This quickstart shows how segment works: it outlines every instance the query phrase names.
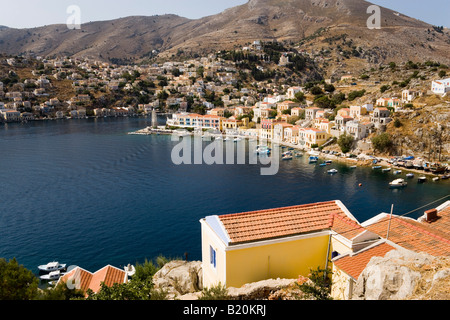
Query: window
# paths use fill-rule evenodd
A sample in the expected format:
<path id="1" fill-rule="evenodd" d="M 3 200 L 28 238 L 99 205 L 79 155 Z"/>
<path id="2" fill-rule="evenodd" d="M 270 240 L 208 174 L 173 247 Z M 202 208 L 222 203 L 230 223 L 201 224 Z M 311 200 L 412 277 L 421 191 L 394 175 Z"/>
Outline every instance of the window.
<path id="1" fill-rule="evenodd" d="M 337 251 L 333 251 L 331 257 L 332 259 L 340 255 Z"/>
<path id="2" fill-rule="evenodd" d="M 216 250 L 214 250 L 210 245 L 210 263 L 213 268 L 216 268 Z"/>

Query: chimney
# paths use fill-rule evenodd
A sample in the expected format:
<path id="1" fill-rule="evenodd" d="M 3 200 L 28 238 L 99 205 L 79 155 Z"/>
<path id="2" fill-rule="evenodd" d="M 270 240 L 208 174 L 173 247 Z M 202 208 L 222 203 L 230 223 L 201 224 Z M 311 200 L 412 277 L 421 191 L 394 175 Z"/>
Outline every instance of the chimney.
<path id="1" fill-rule="evenodd" d="M 430 209 L 432 210 L 425 211 L 425 221 L 429 223 L 436 221 L 438 217 L 437 213 L 438 213 L 437 209 Z"/>

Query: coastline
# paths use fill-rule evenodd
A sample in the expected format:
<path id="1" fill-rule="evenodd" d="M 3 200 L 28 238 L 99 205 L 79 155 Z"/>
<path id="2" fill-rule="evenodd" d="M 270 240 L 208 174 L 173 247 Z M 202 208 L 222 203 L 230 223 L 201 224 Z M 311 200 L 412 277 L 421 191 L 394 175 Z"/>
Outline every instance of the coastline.
<path id="1" fill-rule="evenodd" d="M 374 165 L 373 160 L 377 160 L 376 166 L 381 166 L 380 171 L 384 169 L 390 168 L 392 172 L 397 170 L 403 173 L 412 173 L 416 175 L 429 177 L 431 179 L 438 177 L 440 181 L 443 174 L 436 174 L 422 170 L 397 166 L 390 163 L 385 159 L 380 157 L 374 157 L 370 159 L 352 158 L 325 153 L 318 150 L 308 149 L 292 144 L 285 142 L 281 142 L 270 140 L 264 140 L 271 144 L 278 144 L 280 147 L 283 146 L 306 153 L 313 152 L 322 160 L 330 160 L 351 166 L 364 167 L 373 167 Z M 128 133 L 131 135 L 141 135 L 164 134 L 172 134 L 176 132 L 175 130 L 165 129 L 156 129 L 149 127 L 137 131 Z M 180 135 L 194 135 L 196 134 L 180 128 Z M 258 137 L 249 136 L 233 135 L 243 139 L 253 139 Z M 363 156 L 368 158 L 370 157 L 363 154 Z"/>

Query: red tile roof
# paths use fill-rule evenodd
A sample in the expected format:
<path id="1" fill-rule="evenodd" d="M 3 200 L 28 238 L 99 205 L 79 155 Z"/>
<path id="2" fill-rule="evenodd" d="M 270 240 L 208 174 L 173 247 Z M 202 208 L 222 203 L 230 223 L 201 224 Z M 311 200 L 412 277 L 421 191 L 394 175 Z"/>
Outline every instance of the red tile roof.
<path id="1" fill-rule="evenodd" d="M 393 216 L 389 231 L 389 240 L 397 244 L 406 249 L 416 252 L 425 252 L 434 256 L 450 256 L 450 236 L 448 229 L 444 229 L 439 227 L 433 227 L 433 224 L 423 223 L 414 220 L 396 216 Z M 386 237 L 389 223 L 389 216 L 387 216 L 374 223 L 365 227 L 367 229 L 379 235 L 384 238 Z"/>
<path id="2" fill-rule="evenodd" d="M 395 248 L 390 245 L 386 243 L 382 243 L 369 249 L 361 251 L 355 254 L 349 255 L 344 256 L 340 258 L 339 257 L 333 262 L 335 266 L 349 275 L 356 280 L 360 277 L 359 276 L 373 257 L 383 257 L 390 251 L 395 250 Z"/>
<path id="3" fill-rule="evenodd" d="M 349 228 L 355 229 L 352 234 L 358 231 L 365 230 L 355 222 L 350 219 L 336 201 L 319 203 L 265 210 L 235 214 L 218 216 L 228 234 L 231 244 L 237 244 L 279 238 L 303 234 L 336 228 L 336 230 L 349 230 Z"/>
<path id="4" fill-rule="evenodd" d="M 60 278 L 59 283 L 63 282 L 67 282 L 72 283 L 79 289 L 85 292 L 90 289 L 95 293 L 99 292 L 101 288 L 101 283 L 105 283 L 106 286 L 110 287 L 117 283 L 125 283 L 127 280 L 127 275 L 125 271 L 109 265 L 93 273 L 85 270 L 79 267 L 74 269 Z"/>

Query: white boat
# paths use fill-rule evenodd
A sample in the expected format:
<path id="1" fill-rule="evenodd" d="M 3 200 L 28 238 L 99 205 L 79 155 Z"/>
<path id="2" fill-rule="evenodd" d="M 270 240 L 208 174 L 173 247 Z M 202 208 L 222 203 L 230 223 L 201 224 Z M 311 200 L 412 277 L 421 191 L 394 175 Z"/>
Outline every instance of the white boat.
<path id="1" fill-rule="evenodd" d="M 435 177 L 431 180 L 435 181 L 439 181 L 441 179 L 439 177 Z"/>
<path id="2" fill-rule="evenodd" d="M 41 271 L 46 272 L 50 272 L 59 270 L 63 270 L 66 268 L 66 264 L 59 264 L 61 263 L 54 261 L 56 262 L 51 262 L 45 265 L 41 265 L 37 268 Z"/>
<path id="3" fill-rule="evenodd" d="M 403 179 L 397 179 L 395 180 L 390 183 L 390 187 L 393 188 L 399 188 L 407 186 L 407 182 Z"/>
<path id="4" fill-rule="evenodd" d="M 334 169 L 333 169 L 326 171 L 330 174 L 333 174 L 338 173 L 338 170 Z"/>
<path id="5" fill-rule="evenodd" d="M 61 276 L 65 275 L 58 270 L 57 271 L 53 271 L 48 274 L 47 274 L 40 276 L 40 279 L 43 280 L 58 280 Z"/>
<path id="6" fill-rule="evenodd" d="M 292 155 L 286 154 L 287 155 L 283 155 L 282 160 L 292 160 L 293 159 Z"/>
<path id="7" fill-rule="evenodd" d="M 312 156 L 309 158 L 309 162 L 312 163 L 317 163 L 318 161 L 318 157 L 314 156 Z"/>
<path id="8" fill-rule="evenodd" d="M 427 178 L 424 176 L 418 178 L 418 182 L 421 183 L 426 182 Z"/>
<path id="9" fill-rule="evenodd" d="M 381 170 L 383 171 L 381 172 L 390 172 L 391 170 L 391 168 L 386 168 Z"/>
<path id="10" fill-rule="evenodd" d="M 129 265 L 124 268 L 124 269 L 128 276 L 129 277 L 131 277 L 135 275 L 136 270 L 134 265 L 128 264 Z"/>
<path id="11" fill-rule="evenodd" d="M 393 174 L 397 175 L 402 173 L 402 171 L 401 170 L 397 170 L 393 172 L 395 173 Z"/>
<path id="12" fill-rule="evenodd" d="M 350 169 L 356 169 L 357 167 L 355 164 L 354 166 L 350 166 Z"/>
<path id="13" fill-rule="evenodd" d="M 414 176 L 414 174 L 413 173 L 409 173 L 405 176 L 408 178 L 413 178 Z"/>
<path id="14" fill-rule="evenodd" d="M 255 152 L 258 154 L 269 154 L 271 153 L 271 149 L 267 146 L 257 146 Z"/>

